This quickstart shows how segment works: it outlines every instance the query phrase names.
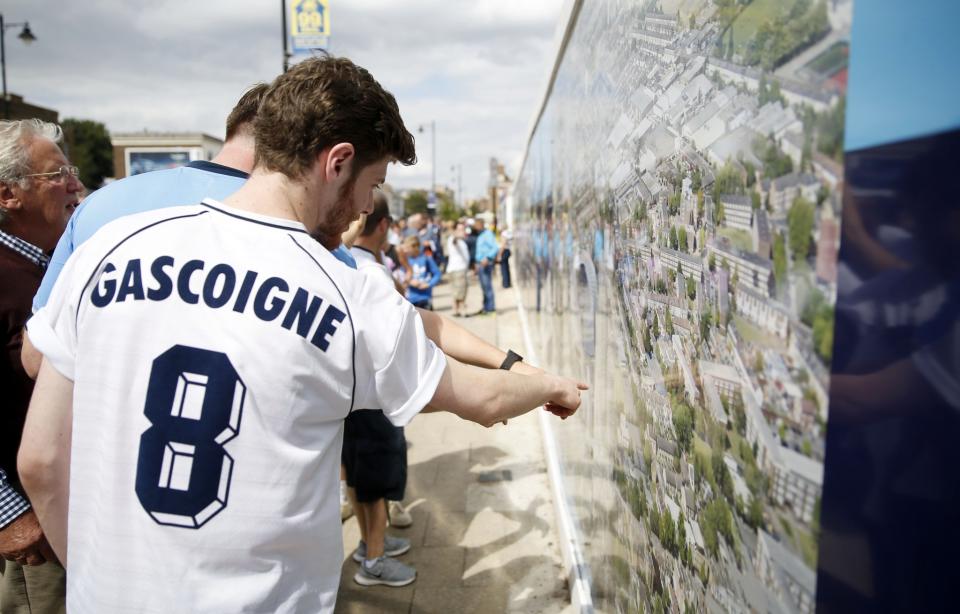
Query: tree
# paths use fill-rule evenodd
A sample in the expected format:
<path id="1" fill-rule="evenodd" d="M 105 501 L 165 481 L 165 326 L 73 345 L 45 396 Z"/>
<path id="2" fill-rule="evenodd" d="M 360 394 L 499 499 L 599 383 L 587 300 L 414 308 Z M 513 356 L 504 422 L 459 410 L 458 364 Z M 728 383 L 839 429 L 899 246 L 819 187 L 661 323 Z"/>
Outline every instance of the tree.
<path id="1" fill-rule="evenodd" d="M 814 223 L 815 210 L 814 205 L 799 195 L 795 200 L 788 213 L 788 232 L 789 244 L 794 261 L 801 261 L 806 259 L 809 253 Z"/>
<path id="2" fill-rule="evenodd" d="M 668 305 L 665 310 L 664 327 L 665 333 L 670 336 L 674 335 L 674 330 L 670 306 Z"/>
<path id="3" fill-rule="evenodd" d="M 676 227 L 671 226 L 669 234 L 669 242 L 671 249 L 678 249 L 678 235 Z"/>
<path id="4" fill-rule="evenodd" d="M 754 190 L 750 192 L 752 208 L 755 210 L 760 209 L 762 202 L 759 192 Z"/>
<path id="5" fill-rule="evenodd" d="M 64 137 L 64 152 L 70 161 L 80 169 L 80 179 L 88 189 L 96 189 L 102 186 L 104 178 L 114 175 L 112 143 L 109 134 L 104 124 L 90 120 L 68 118 L 61 121 Z"/>
<path id="6" fill-rule="evenodd" d="M 686 228 L 681 226 L 677 232 L 677 237 L 679 249 L 684 252 L 688 251 L 688 237 L 687 233 Z"/>
<path id="7" fill-rule="evenodd" d="M 709 256 L 708 263 L 708 267 L 710 271 L 715 271 L 716 269 L 716 256 L 714 252 L 711 252 Z"/>
<path id="8" fill-rule="evenodd" d="M 787 278 L 787 261 L 785 241 L 782 233 L 776 232 L 774 237 L 773 252 L 774 276 L 778 288 L 786 288 Z"/>
<path id="9" fill-rule="evenodd" d="M 712 322 L 712 316 L 710 311 L 706 311 L 701 314 L 700 319 L 700 334 L 702 339 L 705 340 L 708 338 L 710 329 Z"/>
<path id="10" fill-rule="evenodd" d="M 655 313 L 652 328 L 652 335 L 654 340 L 659 339 L 660 335 L 658 320 L 657 316 Z"/>
<path id="11" fill-rule="evenodd" d="M 813 335 L 814 349 L 823 361 L 829 365 L 832 357 L 834 318 L 834 310 L 827 305 L 823 305 L 814 322 L 813 329 Z"/>
<path id="12" fill-rule="evenodd" d="M 426 190 L 411 190 L 404 199 L 404 213 L 408 216 L 417 213 L 426 213 L 428 200 Z"/>
<path id="13" fill-rule="evenodd" d="M 686 278 L 686 288 L 687 294 L 689 299 L 692 300 L 696 299 L 697 291 L 697 286 L 694 277 L 691 275 Z"/>
<path id="14" fill-rule="evenodd" d="M 452 197 L 452 196 L 446 193 L 440 193 L 438 196 L 438 214 L 441 220 L 446 221 L 457 221 L 462 215 L 462 210 L 457 206 Z"/>
<path id="15" fill-rule="evenodd" d="M 692 409 L 683 402 L 679 402 L 674 405 L 673 412 L 673 423 L 677 438 L 678 445 L 683 451 L 687 452 L 691 451 L 694 431 L 694 421 Z"/>

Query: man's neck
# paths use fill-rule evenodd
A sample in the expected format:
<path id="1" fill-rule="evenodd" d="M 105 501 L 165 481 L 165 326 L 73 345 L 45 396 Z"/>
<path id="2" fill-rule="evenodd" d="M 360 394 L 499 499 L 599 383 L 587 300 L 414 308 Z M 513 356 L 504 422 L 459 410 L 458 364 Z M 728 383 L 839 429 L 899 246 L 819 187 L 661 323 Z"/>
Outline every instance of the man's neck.
<path id="1" fill-rule="evenodd" d="M 224 199 L 224 203 L 232 207 L 249 212 L 302 223 L 310 233 L 317 228 L 320 214 L 315 203 L 319 198 L 311 193 L 312 189 L 303 183 L 293 181 L 281 173 L 255 169 L 245 184 L 232 195 Z"/>
<path id="2" fill-rule="evenodd" d="M 254 143 L 252 137 L 244 135 L 239 135 L 232 138 L 226 142 L 221 150 L 211 161 L 217 164 L 238 170 L 248 173 L 252 172 L 254 161 Z"/>
<path id="3" fill-rule="evenodd" d="M 380 251 L 379 247 L 383 244 L 383 237 L 379 237 L 375 235 L 365 237 L 361 235 L 354 241 L 354 246 L 364 249 L 376 255 Z"/>
<path id="4" fill-rule="evenodd" d="M 0 227 L 3 232 L 16 237 L 33 245 L 48 253 L 55 249 L 58 238 L 54 235 L 53 237 L 49 231 L 40 231 L 32 230 L 20 224 L 15 220 L 8 218 Z"/>

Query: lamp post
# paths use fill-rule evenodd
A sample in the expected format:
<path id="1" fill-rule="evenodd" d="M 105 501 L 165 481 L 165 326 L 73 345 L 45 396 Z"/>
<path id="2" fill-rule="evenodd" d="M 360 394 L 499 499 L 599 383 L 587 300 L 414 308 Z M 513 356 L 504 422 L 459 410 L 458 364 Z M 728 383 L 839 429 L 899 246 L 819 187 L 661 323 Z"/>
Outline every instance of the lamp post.
<path id="1" fill-rule="evenodd" d="M 431 151 L 431 184 L 429 192 L 435 199 L 436 179 L 436 138 L 435 121 L 431 119 L 430 128 L 432 142 Z M 418 133 L 424 133 L 426 129 L 426 125 L 420 125 L 418 129 Z M 436 204 L 434 201 L 434 207 Z"/>
<path id="2" fill-rule="evenodd" d="M 36 38 L 30 29 L 28 22 L 5 23 L 2 13 L 0 15 L 0 72 L 2 72 L 2 85 L 4 105 L 4 119 L 9 119 L 9 102 L 6 77 L 5 40 L 5 32 L 7 28 L 22 26 L 22 31 L 17 37 L 26 44 L 32 43 Z"/>
<path id="3" fill-rule="evenodd" d="M 283 49 L 283 63 L 282 65 L 284 74 L 289 68 L 289 60 L 291 56 L 288 50 L 288 41 L 286 5 L 285 0 L 281 0 L 282 35 Z"/>

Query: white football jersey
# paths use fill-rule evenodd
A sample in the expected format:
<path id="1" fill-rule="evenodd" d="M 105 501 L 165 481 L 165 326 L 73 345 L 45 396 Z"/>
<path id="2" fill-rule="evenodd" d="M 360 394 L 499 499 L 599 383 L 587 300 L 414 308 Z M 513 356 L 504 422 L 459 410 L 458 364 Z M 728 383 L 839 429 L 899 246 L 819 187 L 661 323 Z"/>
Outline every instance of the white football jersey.
<path id="1" fill-rule="evenodd" d="M 29 323 L 30 338 L 57 370 L 75 382 L 68 529 L 69 566 L 67 600 L 71 613 L 144 612 L 325 612 L 333 609 L 340 576 L 342 549 L 337 492 L 344 417 L 353 409 L 379 407 L 396 425 L 404 425 L 431 400 L 446 364 L 443 354 L 426 338 L 417 312 L 387 283 L 375 283 L 339 262 L 297 223 L 243 212 L 207 199 L 200 205 L 164 209 L 123 218 L 104 227 L 72 255 L 47 304 Z"/>

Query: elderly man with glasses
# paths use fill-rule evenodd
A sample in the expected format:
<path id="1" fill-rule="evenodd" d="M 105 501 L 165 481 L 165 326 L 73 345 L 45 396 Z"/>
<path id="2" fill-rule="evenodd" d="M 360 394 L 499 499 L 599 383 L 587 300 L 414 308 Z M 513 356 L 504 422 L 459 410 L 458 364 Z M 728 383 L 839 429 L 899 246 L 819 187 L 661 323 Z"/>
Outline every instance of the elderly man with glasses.
<path id="1" fill-rule="evenodd" d="M 6 400 L 0 416 L 0 572 L 0 612 L 63 612 L 65 591 L 64 571 L 46 540 L 35 515 L 20 486 L 16 470 L 16 458 L 33 383 L 23 369 L 20 357 L 23 327 L 31 312 L 31 303 L 53 250 L 84 190 L 76 167 L 71 165 L 57 144 L 63 136 L 59 126 L 37 120 L 0 121 L 0 279 L 0 320 L 2 324 L 3 352 L 0 358 L 0 388 Z"/>

